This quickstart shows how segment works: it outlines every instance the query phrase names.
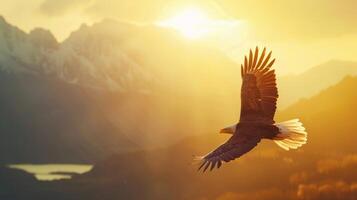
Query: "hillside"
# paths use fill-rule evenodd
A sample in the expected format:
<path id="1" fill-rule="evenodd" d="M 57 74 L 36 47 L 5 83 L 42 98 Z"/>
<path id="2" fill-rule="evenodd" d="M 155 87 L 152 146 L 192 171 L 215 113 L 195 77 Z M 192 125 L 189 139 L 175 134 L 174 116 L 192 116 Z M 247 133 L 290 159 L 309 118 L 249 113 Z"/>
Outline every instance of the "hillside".
<path id="1" fill-rule="evenodd" d="M 64 82 L 60 80 L 24 74 L 12 74 L 0 73 L 0 111 L 0 163 L 17 163 L 21 162 L 34 163 L 52 162 L 57 163 L 65 162 L 82 163 L 93 162 L 115 152 L 121 152 L 140 148 L 130 138 L 123 134 L 121 130 L 108 120 L 100 105 L 104 103 L 102 101 L 111 96 L 108 92 L 79 87 Z"/>
<path id="2" fill-rule="evenodd" d="M 179 40 L 175 32 L 154 26 L 143 26 L 111 20 L 105 20 L 91 26 L 83 25 L 71 34 L 69 38 L 59 44 L 50 32 L 39 28 L 27 33 L 8 23 L 0 16 L 0 135 L 1 163 L 36 162 L 93 162 L 101 159 L 110 154 L 169 145 L 189 135 L 204 133 L 209 121 L 217 130 L 220 119 L 216 120 L 215 116 L 225 116 L 225 109 L 236 103 L 223 101 L 233 96 L 239 97 L 236 93 L 223 93 L 218 88 L 229 91 L 235 90 L 231 82 L 220 81 L 225 78 L 233 80 L 235 65 L 225 56 L 209 46 L 197 43 L 190 44 L 183 40 Z M 177 127 L 189 127 L 187 132 L 178 135 Z M 224 65 L 227 70 L 218 70 Z M 217 108 L 208 110 L 212 105 Z M 207 109 L 209 112 L 200 112 Z"/>
<path id="3" fill-rule="evenodd" d="M 157 87 L 178 90 L 192 93 L 217 92 L 220 87 L 231 87 L 235 72 L 239 72 L 239 68 L 221 52 L 212 46 L 197 42 L 189 42 L 181 38 L 173 30 L 151 25 L 139 25 L 107 19 L 90 26 L 83 24 L 79 29 L 74 31 L 65 41 L 58 43 L 49 31 L 39 28 L 35 29 L 28 34 L 7 22 L 4 18 L 0 16 L 0 70 L 12 73 L 28 73 L 40 75 L 49 75 L 57 77 L 67 82 L 94 88 L 100 88 L 120 92 L 131 92 L 148 93 Z M 232 80 L 226 83 L 221 82 L 223 79 Z M 220 70 L 223 65 L 225 70 Z"/>
<path id="4" fill-rule="evenodd" d="M 355 107 L 357 103 L 357 94 L 356 90 L 357 82 L 357 78 L 353 77 L 345 77 L 339 84 L 330 87 L 322 91 L 317 95 L 308 99 L 302 100 L 294 104 L 278 114 L 277 118 L 284 120 L 292 118 L 299 117 L 304 123 L 309 132 L 310 143 L 309 147 L 314 148 L 318 147 L 322 149 L 333 147 L 334 150 L 350 152 L 356 151 L 356 147 L 354 141 L 349 137 L 354 133 L 357 113 L 355 111 Z"/>
<path id="5" fill-rule="evenodd" d="M 298 151 L 285 152 L 270 142 L 264 142 L 256 149 L 242 158 L 232 163 L 225 165 L 218 171 L 206 174 L 196 173 L 196 165 L 191 165 L 191 155 L 209 151 L 228 137 L 227 136 L 208 134 L 199 137 L 186 139 L 170 148 L 149 152 L 140 152 L 114 156 L 109 158 L 105 161 L 97 164 L 92 171 L 82 177 L 73 180 L 73 182 L 95 179 L 100 181 L 91 189 L 100 188 L 95 192 L 103 195 L 108 192 L 117 197 L 130 197 L 134 199 L 145 196 L 154 199 L 169 197 L 173 199 L 223 199 L 230 195 L 240 199 L 324 199 L 325 194 L 309 197 L 314 194 L 308 188 L 313 185 L 316 189 L 327 181 L 333 189 L 341 180 L 347 187 L 357 180 L 357 176 L 343 172 L 357 167 L 355 160 L 357 149 L 353 141 L 355 125 L 354 121 L 349 119 L 357 119 L 357 113 L 352 110 L 357 104 L 357 93 L 353 92 L 357 85 L 357 78 L 347 77 L 336 85 L 332 86 L 311 98 L 297 103 L 285 110 L 278 113 L 278 119 L 290 119 L 296 117 L 301 118 L 309 133 L 309 143 Z M 335 194 L 328 194 L 333 199 L 338 199 L 340 191 L 346 196 L 354 196 L 354 191 L 348 192 L 336 189 Z M 124 188 L 115 192 L 103 188 Z M 139 188 L 143 193 L 135 193 L 132 188 Z M 125 171 L 117 171 L 112 169 L 125 169 Z M 344 161 L 343 165 L 337 164 Z M 280 193 L 282 189 L 286 193 Z"/>
<path id="6" fill-rule="evenodd" d="M 280 96 L 279 99 L 279 109 L 282 110 L 298 101 L 303 98 L 308 98 L 318 94 L 322 90 L 336 84 L 348 75 L 352 76 L 357 75 L 357 63 L 353 62 L 334 60 L 335 61 L 330 61 L 314 67 L 301 74 L 278 77 L 278 83 Z"/>
<path id="7" fill-rule="evenodd" d="M 209 151 L 228 137 L 212 133 L 197 137 L 189 137 L 170 147 L 149 151 L 141 151 L 111 156 L 107 159 L 97 163 L 92 171 L 68 181 L 48 183 L 47 189 L 39 188 L 33 193 L 29 193 L 30 197 L 39 198 L 39 194 L 56 199 L 51 193 L 55 191 L 63 196 L 57 198 L 70 197 L 74 193 L 81 198 L 92 199 L 102 198 L 111 199 L 214 199 L 222 200 L 227 199 L 256 199 L 281 200 L 285 199 L 302 200 L 321 200 L 325 199 L 338 200 L 342 196 L 346 199 L 354 199 L 356 193 L 354 189 L 357 177 L 354 171 L 357 166 L 357 150 L 352 139 L 357 112 L 351 112 L 356 105 L 357 97 L 353 90 L 357 85 L 357 78 L 348 77 L 336 85 L 329 88 L 311 98 L 295 104 L 286 110 L 278 114 L 279 119 L 301 118 L 307 128 L 309 135 L 309 142 L 301 150 L 285 152 L 273 143 L 265 140 L 254 150 L 240 159 L 228 164 L 224 164 L 220 170 L 203 174 L 196 171 L 196 165 L 192 165 L 192 155 Z"/>
<path id="8" fill-rule="evenodd" d="M 195 135 L 202 135 L 219 130 L 222 126 L 235 122 L 239 114 L 240 102 L 240 81 L 239 68 L 217 49 L 209 45 L 185 40 L 171 30 L 149 25 L 140 25 L 112 20 L 104 20 L 91 26 L 83 25 L 62 42 L 57 42 L 49 31 L 38 28 L 28 34 L 0 18 L 0 87 L 1 91 L 0 106 L 6 112 L 0 112 L 0 141 L 4 143 L 1 148 L 1 162 L 92 162 L 102 159 L 109 154 L 129 151 L 133 149 L 148 149 L 168 146 L 184 138 Z M 289 78 L 278 79 L 280 97 L 278 107 L 293 103 L 302 97 L 308 97 L 333 84 L 348 74 L 355 74 L 355 63 L 341 62 L 332 62 L 312 69 L 304 74 Z M 317 80 L 313 78 L 318 73 L 322 79 Z M 310 85 L 301 89 L 301 85 Z"/>

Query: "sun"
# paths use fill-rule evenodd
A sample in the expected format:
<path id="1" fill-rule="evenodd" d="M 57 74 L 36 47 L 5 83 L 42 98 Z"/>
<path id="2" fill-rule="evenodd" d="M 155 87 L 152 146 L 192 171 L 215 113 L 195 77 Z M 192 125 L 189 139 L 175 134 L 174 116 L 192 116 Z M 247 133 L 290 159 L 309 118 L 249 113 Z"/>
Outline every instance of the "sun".
<path id="1" fill-rule="evenodd" d="M 157 25 L 166 27 L 170 27 L 175 29 L 182 33 L 185 36 L 192 39 L 200 38 L 206 35 L 212 31 L 211 26 L 212 21 L 202 10 L 195 8 L 188 8 L 175 16 L 169 19 L 161 21 L 158 22 Z"/>

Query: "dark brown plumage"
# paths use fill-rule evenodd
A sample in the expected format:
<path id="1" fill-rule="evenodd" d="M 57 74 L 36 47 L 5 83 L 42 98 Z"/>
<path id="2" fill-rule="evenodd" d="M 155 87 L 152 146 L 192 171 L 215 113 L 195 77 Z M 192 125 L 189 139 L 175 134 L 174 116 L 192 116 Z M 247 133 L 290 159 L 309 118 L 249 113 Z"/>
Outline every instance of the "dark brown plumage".
<path id="1" fill-rule="evenodd" d="M 301 123 L 297 120 L 293 120 L 285 122 L 279 124 L 275 124 L 274 117 L 278 95 L 275 72 L 271 68 L 276 59 L 270 60 L 272 51 L 267 56 L 265 47 L 260 56 L 258 46 L 253 53 L 250 49 L 249 56 L 244 58 L 244 65 L 241 66 L 241 75 L 243 83 L 241 89 L 241 110 L 239 123 L 227 128 L 221 130 L 221 133 L 228 133 L 233 134 L 226 142 L 213 151 L 204 156 L 199 158 L 202 162 L 198 169 L 205 171 L 208 169 L 220 168 L 223 162 L 228 162 L 239 157 L 253 149 L 263 138 L 268 139 L 274 139 L 278 145 L 287 150 L 291 148 L 297 148 L 306 142 L 306 133 Z"/>

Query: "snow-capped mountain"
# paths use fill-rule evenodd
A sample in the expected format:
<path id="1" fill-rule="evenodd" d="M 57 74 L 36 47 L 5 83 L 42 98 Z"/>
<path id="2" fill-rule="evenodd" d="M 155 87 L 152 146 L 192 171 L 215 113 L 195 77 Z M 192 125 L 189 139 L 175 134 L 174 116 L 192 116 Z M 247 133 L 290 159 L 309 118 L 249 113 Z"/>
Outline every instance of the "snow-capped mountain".
<path id="1" fill-rule="evenodd" d="M 105 20 L 91 26 L 83 25 L 62 42 L 58 42 L 49 31 L 39 28 L 27 33 L 9 24 L 1 17 L 0 22 L 0 133 L 0 163 L 13 162 L 93 162 L 110 154 L 146 148 L 150 148 L 168 145 L 190 134 L 199 134 L 209 129 L 214 130 L 219 128 L 226 115 L 225 108 L 237 103 L 239 93 L 235 93 L 240 69 L 223 54 L 217 50 L 199 42 L 185 40 L 172 30 L 152 25 L 140 25 L 110 20 Z M 177 127 L 187 127 L 184 131 Z"/>
<path id="2" fill-rule="evenodd" d="M 7 23 L 3 17 L 0 17 L 0 69 L 9 72 L 9 73 L 14 72 L 41 73 L 44 70 L 41 64 L 52 52 L 56 50 L 58 43 L 50 32 L 42 29 L 37 29 L 33 30 L 30 34 L 27 34 L 21 30 Z"/>
<path id="3" fill-rule="evenodd" d="M 141 92 L 148 92 L 147 84 L 153 81 L 150 73 L 146 71 L 121 48 L 118 38 L 123 37 L 119 34 L 112 34 L 104 29 L 98 29 L 95 27 L 89 27 L 83 24 L 80 29 L 72 33 L 70 37 L 59 46 L 58 50 L 52 53 L 49 58 L 49 63 L 48 67 L 52 66 L 58 76 L 69 82 L 95 87 L 105 88 L 116 91 L 126 91 L 135 90 Z"/>
<path id="4" fill-rule="evenodd" d="M 122 92 L 134 90 L 140 92 L 150 92 L 149 88 L 146 87 L 153 79 L 149 72 L 145 71 L 142 67 L 122 50 L 119 42 L 120 34 L 112 34 L 105 29 L 99 30 L 83 25 L 76 31 L 64 42 L 58 43 L 52 34 L 48 31 L 40 28 L 36 28 L 28 34 L 17 28 L 7 23 L 2 16 L 0 19 L 0 69 L 12 73 L 23 72 L 36 74 L 53 75 L 68 82 L 96 88 L 103 88 Z"/>

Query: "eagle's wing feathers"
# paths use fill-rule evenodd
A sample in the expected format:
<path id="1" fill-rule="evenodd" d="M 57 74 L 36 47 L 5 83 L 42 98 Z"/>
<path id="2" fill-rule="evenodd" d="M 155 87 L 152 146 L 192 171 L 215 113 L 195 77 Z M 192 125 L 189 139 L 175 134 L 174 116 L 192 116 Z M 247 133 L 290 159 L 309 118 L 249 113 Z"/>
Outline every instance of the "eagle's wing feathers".
<path id="1" fill-rule="evenodd" d="M 274 59 L 270 62 L 271 52 L 266 56 L 266 49 L 264 49 L 259 57 L 259 50 L 257 47 L 253 53 L 250 49 L 249 56 L 244 58 L 244 63 L 241 67 L 241 75 L 243 81 L 241 91 L 241 106 L 240 123 L 245 124 L 250 124 L 254 127 L 255 122 L 267 124 L 273 124 L 275 120 L 273 120 L 276 109 L 276 104 L 278 96 L 278 92 L 276 84 L 276 78 L 275 71 L 270 69 L 276 60 Z M 223 162 L 228 162 L 241 156 L 254 148 L 260 141 L 261 137 L 250 130 L 248 134 L 236 130 L 232 137 L 226 142 L 210 153 L 200 158 L 202 162 L 199 168 L 204 170 L 205 172 L 209 167 L 212 171 L 215 167 L 219 168 Z"/>
<path id="2" fill-rule="evenodd" d="M 211 152 L 201 158 L 202 162 L 198 170 L 202 169 L 203 167 L 203 171 L 206 171 L 210 166 L 210 170 L 214 169 L 215 167 L 219 168 L 221 166 L 222 162 L 228 162 L 237 158 L 241 156 L 254 148 L 260 141 L 260 137 L 250 137 L 242 135 L 235 134 L 225 143 L 219 146 L 218 148 Z"/>
<path id="3" fill-rule="evenodd" d="M 262 53 L 259 58 L 259 51 L 256 47 L 254 54 L 250 49 L 249 58 L 245 57 L 244 61 L 244 65 L 241 66 L 241 75 L 243 81 L 241 91 L 241 110 L 240 121 L 263 121 L 269 123 L 274 123 L 274 120 L 273 120 L 276 109 L 276 104 L 278 96 L 278 91 L 276 85 L 276 80 L 275 71 L 270 69 L 276 60 L 274 59 L 270 62 L 271 55 L 271 51 L 265 58 L 266 51 L 265 47 Z"/>

